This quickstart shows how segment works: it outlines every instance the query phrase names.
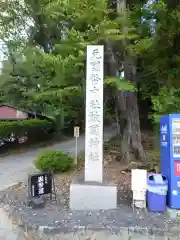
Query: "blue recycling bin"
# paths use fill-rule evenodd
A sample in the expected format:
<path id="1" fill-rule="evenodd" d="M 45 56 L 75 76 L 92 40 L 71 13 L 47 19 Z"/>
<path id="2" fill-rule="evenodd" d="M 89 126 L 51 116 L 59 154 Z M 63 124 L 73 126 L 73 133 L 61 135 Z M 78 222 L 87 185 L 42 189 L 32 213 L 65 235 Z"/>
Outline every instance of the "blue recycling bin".
<path id="1" fill-rule="evenodd" d="M 147 188 L 147 206 L 149 211 L 152 212 L 164 212 L 166 209 L 166 199 L 168 187 L 168 181 L 166 177 L 164 175 L 160 174 L 150 174 L 152 175 L 148 175 Z"/>

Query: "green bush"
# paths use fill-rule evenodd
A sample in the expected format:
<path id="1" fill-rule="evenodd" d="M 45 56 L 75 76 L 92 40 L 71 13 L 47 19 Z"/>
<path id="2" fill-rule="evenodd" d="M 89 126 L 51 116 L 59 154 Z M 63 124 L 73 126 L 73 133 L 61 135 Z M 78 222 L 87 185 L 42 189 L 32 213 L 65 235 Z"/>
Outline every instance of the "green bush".
<path id="1" fill-rule="evenodd" d="M 15 135 L 15 136 L 22 135 L 26 132 L 34 132 L 41 129 L 47 130 L 53 129 L 54 125 L 54 123 L 46 120 L 33 119 L 31 120 L 13 121 L 0 121 L 0 137 L 4 138 L 8 138 L 13 132 Z"/>
<path id="2" fill-rule="evenodd" d="M 62 172 L 66 172 L 72 169 L 73 165 L 73 157 L 72 157 L 68 154 L 62 151 L 56 150 L 49 150 L 39 154 L 37 158 L 35 159 L 34 163 L 37 169 L 42 170 L 40 171 L 45 171 Z"/>

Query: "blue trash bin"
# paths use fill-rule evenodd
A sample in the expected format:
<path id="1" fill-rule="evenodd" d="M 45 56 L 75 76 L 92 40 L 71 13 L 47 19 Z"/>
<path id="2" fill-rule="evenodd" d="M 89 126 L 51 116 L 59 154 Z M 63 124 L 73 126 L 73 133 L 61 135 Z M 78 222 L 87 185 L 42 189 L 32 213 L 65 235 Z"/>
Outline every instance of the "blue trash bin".
<path id="1" fill-rule="evenodd" d="M 166 177 L 160 174 L 153 174 L 148 176 L 147 187 L 147 206 L 149 211 L 152 212 L 164 212 L 166 209 L 166 199 L 168 187 L 168 182 Z"/>

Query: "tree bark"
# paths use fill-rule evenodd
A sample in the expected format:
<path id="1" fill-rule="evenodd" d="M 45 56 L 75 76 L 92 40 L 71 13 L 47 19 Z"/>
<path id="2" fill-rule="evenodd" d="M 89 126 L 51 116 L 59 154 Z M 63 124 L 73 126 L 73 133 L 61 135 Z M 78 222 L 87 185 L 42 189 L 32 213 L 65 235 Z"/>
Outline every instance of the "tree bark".
<path id="1" fill-rule="evenodd" d="M 129 161 L 131 160 L 130 157 L 133 154 L 136 159 L 139 160 L 146 160 L 146 156 L 142 143 L 139 116 L 138 101 L 136 92 L 127 92 L 129 93 L 124 93 L 124 96 L 126 104 L 126 108 L 125 113 L 127 121 L 122 132 L 122 146 L 123 148 L 126 144 L 126 148 L 124 152 L 122 147 L 122 154 L 123 152 L 125 158 Z M 135 66 L 131 65 L 130 65 L 126 62 L 125 61 L 124 66 L 125 79 L 131 80 L 135 85 Z"/>
<path id="2" fill-rule="evenodd" d="M 141 140 L 141 134 L 140 127 L 139 114 L 137 96 L 137 92 L 127 92 L 116 90 L 115 94 L 116 98 L 116 104 L 115 108 L 118 108 L 117 112 L 119 113 L 119 117 L 121 142 L 121 152 L 122 156 L 125 160 L 129 162 L 134 159 L 139 160 L 146 160 L 146 156 Z M 125 79 L 131 80 L 135 84 L 136 76 L 135 65 L 129 62 L 129 58 L 130 60 L 132 56 L 126 55 L 123 63 Z M 107 50 L 111 49 L 111 54 L 109 60 L 109 74 L 107 75 L 113 76 L 117 76 L 117 72 L 119 72 L 119 67 L 115 55 L 110 47 Z M 126 6 L 126 0 L 117 0 L 117 12 L 125 11 Z M 125 48 L 126 49 L 127 42 L 124 42 Z M 126 29 L 123 30 L 126 31 Z"/>

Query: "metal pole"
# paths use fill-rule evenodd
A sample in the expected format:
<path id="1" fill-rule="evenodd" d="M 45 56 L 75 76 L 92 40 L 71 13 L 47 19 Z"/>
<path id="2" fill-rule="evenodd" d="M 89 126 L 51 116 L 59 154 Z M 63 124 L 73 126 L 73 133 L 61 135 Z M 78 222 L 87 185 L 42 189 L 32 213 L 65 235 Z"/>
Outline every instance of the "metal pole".
<path id="1" fill-rule="evenodd" d="M 76 136 L 76 147 L 75 152 L 76 150 L 75 155 L 75 165 L 77 165 L 78 152 L 77 149 L 77 140 L 78 138 Z"/>

